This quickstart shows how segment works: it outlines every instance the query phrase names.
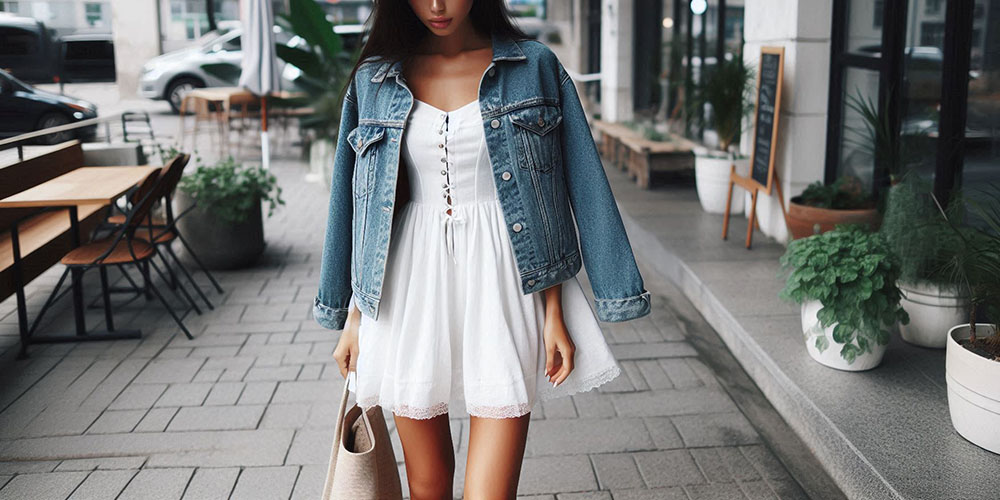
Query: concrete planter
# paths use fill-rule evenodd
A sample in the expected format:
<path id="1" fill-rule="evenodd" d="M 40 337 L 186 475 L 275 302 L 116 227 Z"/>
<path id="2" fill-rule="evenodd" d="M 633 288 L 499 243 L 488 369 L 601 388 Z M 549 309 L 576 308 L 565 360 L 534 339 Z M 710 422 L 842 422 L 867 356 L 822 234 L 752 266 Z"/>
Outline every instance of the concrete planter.
<path id="1" fill-rule="evenodd" d="M 899 324 L 899 330 L 902 338 L 909 343 L 924 347 L 941 349 L 947 346 L 947 332 L 955 325 L 969 318 L 965 300 L 951 292 L 942 289 L 939 285 L 929 284 L 915 284 L 897 283 L 902 293 L 901 304 L 908 314 L 911 321 L 907 325 Z"/>
<path id="2" fill-rule="evenodd" d="M 863 371 L 871 369 L 879 365 L 888 346 L 872 345 L 872 352 L 859 355 L 855 358 L 854 362 L 849 364 L 840 354 L 841 344 L 834 342 L 833 331 L 836 324 L 830 326 L 824 329 L 820 328 L 817 312 L 823 307 L 819 300 L 811 300 L 803 303 L 801 309 L 802 328 L 805 339 L 807 350 L 812 358 L 823 365 L 840 370 L 849 371 Z M 826 336 L 829 346 L 822 353 L 815 347 L 815 340 L 817 336 Z"/>
<path id="3" fill-rule="evenodd" d="M 317 182 L 322 181 L 329 190 L 332 182 L 332 171 L 335 157 L 336 145 L 333 140 L 326 138 L 321 138 L 311 142 L 309 150 L 309 159 L 310 171 L 306 179 L 311 182 Z"/>
<path id="4" fill-rule="evenodd" d="M 261 204 L 259 200 L 243 222 L 234 224 L 221 220 L 207 207 L 199 205 L 177 221 L 178 228 L 199 259 L 209 268 L 223 270 L 243 268 L 254 264 L 264 250 L 263 220 Z M 174 201 L 174 212 L 178 215 L 193 204 L 193 199 L 178 188 Z M 186 262 L 194 263 L 192 259 L 185 248 L 181 245 L 179 257 Z"/>
<path id="5" fill-rule="evenodd" d="M 969 338 L 969 323 L 952 327 L 947 336 L 946 361 L 946 379 L 948 391 L 948 403 L 953 426 L 960 435 L 974 444 L 994 453 L 1000 454 L 1000 382 L 1000 362 L 988 359 L 973 352 L 960 345 L 958 341 Z M 991 324 L 977 324 L 977 335 L 986 336 L 996 333 Z"/>
<path id="6" fill-rule="evenodd" d="M 801 198 L 797 196 L 790 199 L 787 221 L 791 239 L 802 238 L 832 230 L 836 224 L 855 223 L 865 224 L 873 229 L 877 229 L 881 221 L 881 215 L 876 209 L 840 210 L 813 207 L 801 203 Z"/>
<path id="7" fill-rule="evenodd" d="M 735 163 L 737 172 L 741 175 L 749 175 L 749 158 L 730 159 L 725 157 L 713 155 L 704 150 L 695 152 L 695 166 L 696 188 L 701 206 L 707 213 L 720 214 L 725 212 L 731 166 Z M 743 214 L 744 204 L 740 194 L 742 190 L 735 187 L 731 204 L 731 214 Z"/>

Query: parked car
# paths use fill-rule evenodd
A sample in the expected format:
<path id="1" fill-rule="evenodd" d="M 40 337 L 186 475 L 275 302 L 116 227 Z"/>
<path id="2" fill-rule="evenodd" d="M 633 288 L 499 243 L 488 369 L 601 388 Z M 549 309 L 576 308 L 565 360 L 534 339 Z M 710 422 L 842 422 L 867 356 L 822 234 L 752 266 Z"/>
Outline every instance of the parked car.
<path id="1" fill-rule="evenodd" d="M 68 96 L 51 93 L 36 88 L 16 78 L 6 71 L 0 70 L 0 137 L 8 137 L 76 122 L 97 117 L 97 109 L 94 104 Z M 96 124 L 69 131 L 53 133 L 39 138 L 38 142 L 45 144 L 54 144 L 75 138 L 85 141 L 92 139 L 96 132 Z"/>
<path id="2" fill-rule="evenodd" d="M 0 67 L 24 81 L 35 83 L 52 82 L 57 72 L 56 42 L 54 33 L 46 27 L 44 23 L 33 18 L 17 16 L 10 13 L 0 12 Z"/>
<path id="3" fill-rule="evenodd" d="M 60 53 L 60 77 L 63 82 L 112 82 L 116 81 L 114 50 L 112 35 L 108 33 L 79 33 L 71 35 L 62 36 L 59 41 Z"/>
<path id="4" fill-rule="evenodd" d="M 184 93 L 194 88 L 226 86 L 232 86 L 237 84 L 242 59 L 241 42 L 242 28 L 233 28 L 214 38 L 205 37 L 204 42 L 187 48 L 161 55 L 150 60 L 143 66 L 139 84 L 139 95 L 148 99 L 167 100 L 175 113 L 179 112 L 182 97 Z M 335 27 L 335 31 L 344 37 L 345 47 L 349 50 L 355 47 L 361 32 L 361 25 L 343 25 Z M 276 43 L 295 46 L 295 36 L 275 25 L 274 30 Z M 293 80 L 282 77 L 281 85 L 283 90 L 296 90 L 296 85 Z M 279 57 L 278 62 L 278 74 L 285 74 L 285 64 Z M 230 78 L 221 78 L 225 73 Z"/>

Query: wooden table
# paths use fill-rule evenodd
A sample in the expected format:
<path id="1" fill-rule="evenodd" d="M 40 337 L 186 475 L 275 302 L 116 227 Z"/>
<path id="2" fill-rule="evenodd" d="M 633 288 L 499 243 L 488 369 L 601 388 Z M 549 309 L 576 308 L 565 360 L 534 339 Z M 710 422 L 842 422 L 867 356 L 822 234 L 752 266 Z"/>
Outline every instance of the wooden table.
<path id="1" fill-rule="evenodd" d="M 68 208 L 70 220 L 70 236 L 73 249 L 81 245 L 77 208 L 80 205 L 96 204 L 109 205 L 145 180 L 149 176 L 161 168 L 150 166 L 111 166 L 107 167 L 81 167 L 28 189 L 0 200 L 0 208 L 37 208 L 41 210 Z M 85 340 L 104 340 L 122 338 L 137 338 L 140 334 L 139 330 L 129 331 L 104 332 L 96 335 L 87 334 L 84 319 L 81 270 L 73 268 L 71 272 L 76 336 L 31 337 L 31 343 Z M 18 318 L 23 333 L 27 329 L 27 318 L 22 283 L 15 284 L 22 289 L 18 296 Z M 20 273 L 21 260 L 20 251 L 14 251 L 15 276 Z M 11 228 L 14 248 L 18 249 L 17 236 L 18 221 Z"/>

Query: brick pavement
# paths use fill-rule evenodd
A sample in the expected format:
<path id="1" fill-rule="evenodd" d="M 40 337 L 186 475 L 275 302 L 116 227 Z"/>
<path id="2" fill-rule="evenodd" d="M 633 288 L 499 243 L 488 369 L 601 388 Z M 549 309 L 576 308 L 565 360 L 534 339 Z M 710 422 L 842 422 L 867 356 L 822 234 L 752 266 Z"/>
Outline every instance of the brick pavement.
<path id="1" fill-rule="evenodd" d="M 157 302 L 139 299 L 117 309 L 118 328 L 143 327 L 143 339 L 31 346 L 31 359 L 16 360 L 16 317 L 12 297 L 0 304 L 0 499 L 319 498 L 342 380 L 332 357 L 337 333 L 320 328 L 309 315 L 316 285 L 328 195 L 321 185 L 303 182 L 307 167 L 295 161 L 278 159 L 273 166 L 289 203 L 266 222 L 267 251 L 259 265 L 249 270 L 216 273 L 227 293 L 211 296 L 217 308 L 200 316 L 188 312 L 184 320 L 197 338 L 187 341 Z M 654 307 L 652 315 L 625 323 L 601 323 L 623 368 L 623 375 L 597 390 L 537 405 L 533 411 L 519 492 L 522 498 L 541 500 L 589 500 L 806 498 L 686 339 L 693 322 L 669 306 L 688 303 L 676 288 L 645 265 L 637 255 Z M 451 419 L 457 453 L 456 494 L 460 496 L 468 436 L 468 417 Z M 58 265 L 29 286 L 29 311 L 36 312 L 62 270 Z M 72 330 L 68 297 L 49 313 L 45 331 Z M 89 302 L 99 305 L 94 272 L 85 288 Z M 103 320 L 100 308 L 88 311 L 88 326 L 99 327 Z M 403 456 L 389 417 L 398 460 Z M 622 182 L 623 173 L 608 171 L 614 182 Z M 591 295 L 585 272 L 580 273 L 585 291 Z"/>

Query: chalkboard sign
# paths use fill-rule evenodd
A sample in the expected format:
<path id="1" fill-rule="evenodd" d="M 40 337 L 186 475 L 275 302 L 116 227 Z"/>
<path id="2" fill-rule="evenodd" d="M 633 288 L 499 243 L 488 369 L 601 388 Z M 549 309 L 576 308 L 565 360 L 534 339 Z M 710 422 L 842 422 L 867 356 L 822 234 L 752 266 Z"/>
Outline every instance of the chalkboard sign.
<path id="1" fill-rule="evenodd" d="M 762 47 L 758 74 L 754 132 L 751 156 L 751 179 L 758 184 L 770 196 L 772 187 L 775 149 L 777 135 L 783 73 L 784 47 Z"/>

